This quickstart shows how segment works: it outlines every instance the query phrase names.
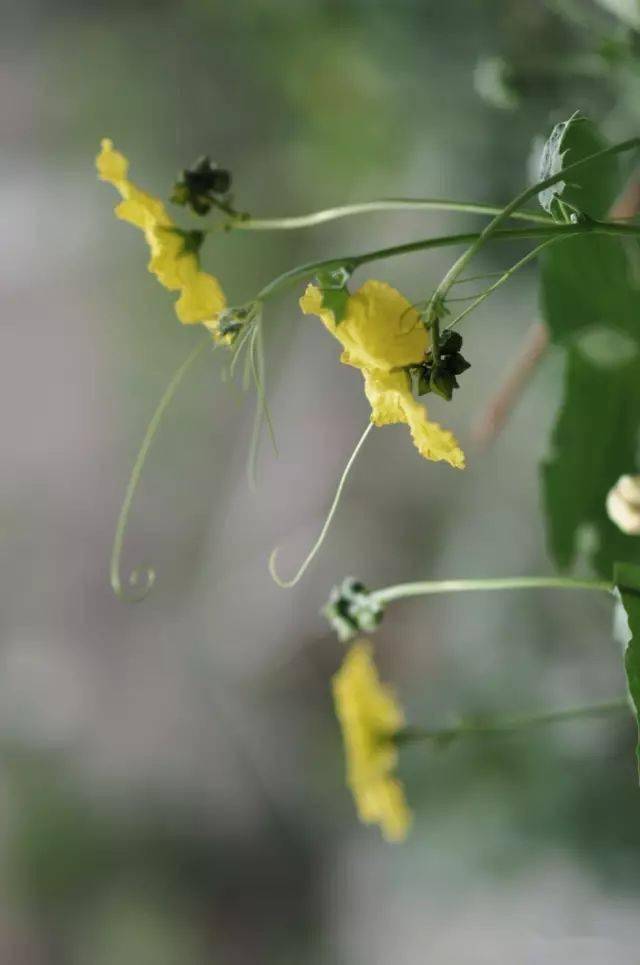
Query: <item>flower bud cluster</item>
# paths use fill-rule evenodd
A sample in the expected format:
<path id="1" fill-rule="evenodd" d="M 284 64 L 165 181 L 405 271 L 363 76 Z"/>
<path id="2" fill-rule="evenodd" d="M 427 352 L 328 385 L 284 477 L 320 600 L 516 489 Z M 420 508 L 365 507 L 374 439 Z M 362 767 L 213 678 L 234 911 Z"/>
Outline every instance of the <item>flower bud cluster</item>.
<path id="1" fill-rule="evenodd" d="M 346 577 L 342 583 L 332 589 L 328 602 L 321 611 L 337 634 L 340 642 L 347 642 L 361 632 L 371 633 L 376 630 L 382 619 L 384 607 L 366 588 L 361 582 L 351 577 Z"/>
<path id="2" fill-rule="evenodd" d="M 463 343 L 462 336 L 457 332 L 449 330 L 442 335 L 438 348 L 438 357 L 435 361 L 432 351 L 428 352 L 422 364 L 410 368 L 417 394 L 421 396 L 433 391 L 450 402 L 454 390 L 460 387 L 456 377 L 468 369 L 471 365 L 460 353 Z"/>
<path id="3" fill-rule="evenodd" d="M 231 186 L 231 174 L 227 170 L 220 168 L 207 156 L 203 156 L 189 168 L 183 170 L 180 179 L 175 182 L 171 199 L 173 203 L 189 207 L 198 215 L 207 215 L 212 206 L 221 206 L 220 202 L 225 200 Z"/>

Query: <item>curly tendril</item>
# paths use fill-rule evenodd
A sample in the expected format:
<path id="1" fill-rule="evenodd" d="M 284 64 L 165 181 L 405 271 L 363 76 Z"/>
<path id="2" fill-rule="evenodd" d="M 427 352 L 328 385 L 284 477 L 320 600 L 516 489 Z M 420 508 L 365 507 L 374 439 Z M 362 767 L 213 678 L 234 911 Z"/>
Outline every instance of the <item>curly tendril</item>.
<path id="1" fill-rule="evenodd" d="M 149 423 L 129 478 L 118 518 L 113 544 L 110 565 L 110 580 L 113 591 L 118 598 L 126 602 L 139 602 L 145 598 L 151 590 L 155 582 L 155 570 L 149 566 L 138 566 L 131 571 L 124 586 L 121 577 L 121 555 L 131 506 L 147 456 L 164 414 L 171 402 L 185 374 L 206 346 L 211 344 L 211 340 L 208 336 L 197 344 L 186 359 L 175 372 L 167 386 Z"/>
<path id="2" fill-rule="evenodd" d="M 357 443 L 342 473 L 334 498 L 319 535 L 316 541 L 294 576 L 290 579 L 284 579 L 278 575 L 276 567 L 276 559 L 280 548 L 276 546 L 270 555 L 268 565 L 270 575 L 276 584 L 282 588 L 290 588 L 298 583 L 317 554 L 323 543 L 336 511 L 349 473 L 366 439 L 374 424 L 370 422 Z"/>

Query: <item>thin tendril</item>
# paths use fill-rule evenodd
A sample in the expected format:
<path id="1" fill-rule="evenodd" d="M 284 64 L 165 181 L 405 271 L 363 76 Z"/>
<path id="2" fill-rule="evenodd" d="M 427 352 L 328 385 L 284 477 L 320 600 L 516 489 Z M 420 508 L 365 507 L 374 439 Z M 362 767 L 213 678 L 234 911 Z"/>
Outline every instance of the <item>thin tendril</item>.
<path id="1" fill-rule="evenodd" d="M 242 350 L 245 346 L 249 337 L 253 334 L 253 326 L 247 326 L 243 332 L 239 335 L 237 340 L 233 347 L 233 356 L 229 366 L 229 377 L 232 378 Z"/>
<path id="2" fill-rule="evenodd" d="M 294 576 L 290 580 L 282 579 L 278 574 L 276 568 L 276 559 L 279 551 L 279 547 L 274 548 L 269 558 L 268 568 L 271 576 L 275 583 L 282 588 L 290 588 L 297 584 L 321 548 L 338 506 L 344 486 L 350 471 L 373 425 L 370 421 L 352 453 L 346 465 L 341 477 L 332 503 L 320 533 L 312 548 Z"/>
<path id="3" fill-rule="evenodd" d="M 504 272 L 498 279 L 483 292 L 474 297 L 474 301 L 454 318 L 446 327 L 446 329 L 452 328 L 477 307 L 496 290 L 509 280 L 510 277 L 518 270 L 539 255 L 542 250 L 561 239 L 557 238 L 551 238 L 537 246 L 521 259 Z M 458 301 L 458 299 L 448 299 L 447 301 Z"/>
<path id="4" fill-rule="evenodd" d="M 131 506 L 149 450 L 165 412 L 172 400 L 184 376 L 206 345 L 212 344 L 208 335 L 191 352 L 176 371 L 169 382 L 148 425 L 139 451 L 133 466 L 126 488 L 115 531 L 110 564 L 110 580 L 113 591 L 117 597 L 127 602 L 139 602 L 147 596 L 155 583 L 155 570 L 151 567 L 137 567 L 132 570 L 127 580 L 127 587 L 123 587 L 120 569 L 122 550 Z"/>
<path id="5" fill-rule="evenodd" d="M 499 214 L 495 216 L 466 250 L 452 265 L 434 291 L 429 306 L 435 313 L 439 305 L 443 302 L 455 280 L 460 276 L 468 264 L 488 241 L 496 236 L 501 225 L 529 200 L 537 194 L 562 180 L 569 184 L 568 176 L 583 170 L 595 161 L 640 147 L 640 137 L 635 137 L 582 158 L 575 162 L 530 186 L 515 197 Z M 625 231 L 629 231 L 630 225 L 618 225 L 617 228 Z M 591 230 L 590 223 L 587 230 Z"/>
<path id="6" fill-rule="evenodd" d="M 278 456 L 278 451 L 273 424 L 266 396 L 264 353 L 261 322 L 257 322 L 255 335 L 252 340 L 248 351 L 251 362 L 257 397 L 256 408 L 248 461 L 248 470 L 249 484 L 252 491 L 256 490 L 256 463 L 263 418 L 266 422 L 271 442 L 276 456 Z"/>
<path id="7" fill-rule="evenodd" d="M 496 277 L 501 275 L 504 273 L 501 271 L 494 271 L 490 272 L 469 276 L 463 278 L 455 279 L 452 285 L 462 284 L 477 280 L 483 280 L 487 278 Z"/>
<path id="8" fill-rule="evenodd" d="M 242 381 L 242 389 L 245 393 L 248 391 L 253 367 L 253 354 L 257 328 L 253 324 L 251 333 L 245 353 Z"/>

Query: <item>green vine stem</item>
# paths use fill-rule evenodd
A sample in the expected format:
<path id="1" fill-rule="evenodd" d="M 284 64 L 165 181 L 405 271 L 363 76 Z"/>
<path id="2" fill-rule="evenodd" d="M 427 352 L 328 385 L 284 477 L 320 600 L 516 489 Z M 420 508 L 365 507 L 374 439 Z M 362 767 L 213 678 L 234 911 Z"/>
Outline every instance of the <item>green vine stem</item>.
<path id="1" fill-rule="evenodd" d="M 496 215 L 503 211 L 503 207 L 467 202 L 459 202 L 447 199 L 380 199 L 337 206 L 312 212 L 302 215 L 277 218 L 233 218 L 224 224 L 224 228 L 231 230 L 259 231 L 266 230 L 291 230 L 316 226 L 347 217 L 362 214 L 386 211 L 418 211 L 422 210 L 460 212 L 481 215 Z M 541 224 L 553 224 L 552 219 L 545 215 L 530 211 L 520 211 L 513 214 L 513 218 Z"/>
<path id="2" fill-rule="evenodd" d="M 582 719 L 599 717 L 629 709 L 628 698 L 613 700 L 579 707 L 499 719 L 486 723 L 468 721 L 446 728 L 432 730 L 414 727 L 406 727 L 395 735 L 394 742 L 400 745 L 426 741 L 438 744 L 447 744 L 460 738 L 472 737 L 497 736 L 514 732 L 524 729 Z"/>
<path id="3" fill-rule="evenodd" d="M 422 581 L 400 584 L 373 591 L 369 595 L 371 600 L 383 605 L 401 599 L 417 596 L 461 592 L 516 590 L 523 589 L 558 589 L 603 591 L 610 592 L 614 590 L 614 585 L 610 582 L 583 580 L 566 577 L 550 576 L 546 577 L 517 577 L 478 579 L 465 579 L 434 581 Z"/>
<path id="4" fill-rule="evenodd" d="M 355 255 L 351 255 L 310 262 L 289 270 L 273 279 L 257 294 L 256 301 L 263 302 L 289 288 L 300 280 L 312 276 L 318 272 L 345 267 L 351 272 L 364 265 L 378 260 L 426 250 L 478 241 L 485 233 L 468 232 L 419 240 Z M 640 237 L 640 226 L 590 220 L 585 223 L 536 226 L 496 230 L 491 234 L 492 240 L 510 241 L 533 238 L 556 239 L 593 233 Z M 447 291 L 456 282 L 454 277 L 448 286 Z"/>
<path id="5" fill-rule="evenodd" d="M 121 577 L 121 557 L 128 520 L 132 503 L 148 453 L 163 417 L 186 373 L 206 346 L 212 344 L 208 334 L 195 347 L 173 375 L 164 392 L 148 425 L 127 484 L 115 531 L 110 564 L 110 582 L 115 595 L 126 602 L 139 602 L 147 596 L 155 583 L 155 570 L 151 567 L 135 567 L 128 577 L 126 589 L 123 585 Z"/>
<path id="6" fill-rule="evenodd" d="M 528 201 L 540 192 L 582 169 L 594 161 L 616 154 L 628 151 L 640 146 L 640 138 L 636 137 L 597 152 L 564 167 L 558 172 L 526 189 L 517 196 L 487 225 L 470 246 L 453 264 L 433 293 L 430 304 L 434 308 L 444 300 L 453 283 L 474 256 L 491 237 L 495 236 L 500 226 Z"/>

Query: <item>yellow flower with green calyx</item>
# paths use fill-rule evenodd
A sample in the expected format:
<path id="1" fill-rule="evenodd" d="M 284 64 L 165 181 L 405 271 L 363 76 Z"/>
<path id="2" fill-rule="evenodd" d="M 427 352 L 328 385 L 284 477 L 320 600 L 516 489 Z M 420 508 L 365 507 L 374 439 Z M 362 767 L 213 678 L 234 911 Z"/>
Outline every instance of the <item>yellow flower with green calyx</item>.
<path id="1" fill-rule="evenodd" d="M 407 367 L 422 363 L 430 346 L 430 337 L 421 318 L 405 297 L 388 284 L 370 279 L 357 291 L 349 296 L 343 320 L 336 324 L 332 310 L 323 306 L 323 292 L 311 283 L 300 301 L 303 313 L 317 315 L 343 346 L 341 361 L 362 371 L 365 383 L 365 393 L 372 409 L 371 420 L 377 426 L 399 423 L 408 424 L 415 447 L 425 459 L 445 461 L 455 468 L 464 468 L 464 455 L 454 435 L 437 424 L 428 420 L 426 408 L 413 398 Z"/>
<path id="2" fill-rule="evenodd" d="M 106 138 L 101 141 L 101 150 L 95 161 L 99 178 L 113 185 L 118 191 L 122 199 L 115 209 L 116 216 L 143 231 L 151 253 L 148 268 L 168 290 L 181 292 L 175 306 L 179 321 L 185 324 L 204 322 L 208 327 L 215 326 L 215 318 L 226 305 L 226 300 L 220 285 L 216 278 L 200 269 L 197 252 L 189 249 L 187 237 L 177 229 L 161 200 L 148 194 L 128 179 L 129 161 L 115 149 L 111 140 Z"/>
<path id="3" fill-rule="evenodd" d="M 345 746 L 347 769 L 347 782 L 353 794 L 360 819 L 366 824 L 378 824 L 387 840 L 397 842 L 405 839 L 411 825 L 411 813 L 406 802 L 402 785 L 393 775 L 398 755 L 394 737 L 404 726 L 404 715 L 391 690 L 380 682 L 373 658 L 371 645 L 363 640 L 351 646 L 340 669 L 332 680 L 336 713 L 341 726 Z"/>

